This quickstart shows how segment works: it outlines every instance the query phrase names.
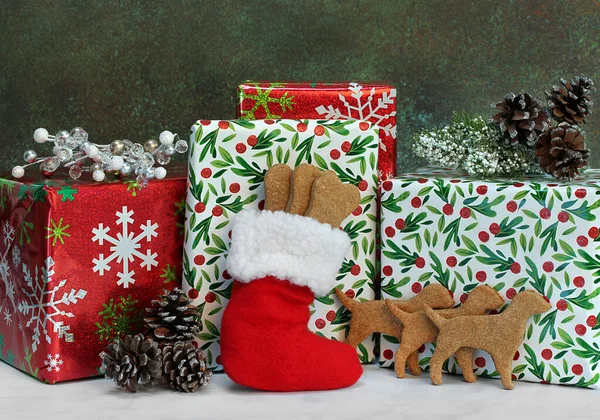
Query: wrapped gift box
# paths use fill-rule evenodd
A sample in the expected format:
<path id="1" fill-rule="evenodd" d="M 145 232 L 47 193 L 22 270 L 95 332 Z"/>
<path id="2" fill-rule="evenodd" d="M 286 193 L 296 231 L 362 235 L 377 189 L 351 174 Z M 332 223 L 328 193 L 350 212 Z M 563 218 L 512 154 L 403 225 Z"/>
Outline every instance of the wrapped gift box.
<path id="1" fill-rule="evenodd" d="M 165 288 L 173 288 L 180 277 L 186 180 L 185 167 L 169 168 L 169 175 L 164 180 L 153 180 L 143 189 L 134 181 L 115 180 L 97 184 L 91 180 L 70 181 L 67 173 L 60 172 L 47 179 L 26 176 L 18 181 L 0 178 L 0 359 L 48 384 L 98 375 L 100 364 L 99 354 L 114 336 L 140 329 L 142 309 Z"/>
<path id="2" fill-rule="evenodd" d="M 420 173 L 404 175 L 381 184 L 381 216 L 382 250 L 381 262 L 382 298 L 411 298 L 429 283 L 439 283 L 451 289 L 457 304 L 478 284 L 490 284 L 509 302 L 516 293 L 525 289 L 534 290 L 547 297 L 553 306 L 552 310 L 529 320 L 524 341 L 514 358 L 513 371 L 515 377 L 521 380 L 600 388 L 600 257 L 597 250 L 600 246 L 600 171 L 588 171 L 580 180 L 572 182 L 558 182 L 550 178 L 534 177 L 518 181 L 505 180 L 476 180 L 452 171 L 427 169 Z M 474 362 L 475 374 L 498 377 L 488 353 L 477 351 Z M 392 366 L 397 343 L 392 337 L 383 336 L 381 342 L 381 365 L 387 367 Z M 427 367 L 433 346 L 427 345 L 420 354 L 420 365 Z M 455 372 L 457 368 L 452 359 L 446 366 L 447 371 Z"/>
<path id="3" fill-rule="evenodd" d="M 369 300 L 374 298 L 376 209 L 377 159 L 377 132 L 370 123 L 354 121 L 321 121 L 307 120 L 211 121 L 201 120 L 192 127 L 189 173 L 184 261 L 184 287 L 199 306 L 202 316 L 203 331 L 200 336 L 199 344 L 207 353 L 211 367 L 220 369 L 219 330 L 222 313 L 230 294 L 232 281 L 225 268 L 231 234 L 229 220 L 243 208 L 261 208 L 264 196 L 263 177 L 269 167 L 279 162 L 294 167 L 302 163 L 311 163 L 321 168 L 335 171 L 342 181 L 357 185 L 362 195 L 361 205 L 346 220 L 343 227 L 352 239 L 352 247 L 337 277 L 338 284 L 353 293 L 355 298 Z M 347 332 L 350 313 L 342 307 L 334 294 L 316 297 L 309 327 L 319 335 L 343 341 Z M 371 337 L 359 346 L 358 353 L 363 362 L 372 362 L 374 342 Z"/>
<path id="4" fill-rule="evenodd" d="M 396 90 L 393 86 L 383 83 L 363 83 L 349 82 L 327 83 L 267 82 L 246 81 L 240 85 L 238 91 L 239 98 L 238 117 L 246 120 L 287 118 L 296 119 L 351 119 L 368 121 L 378 126 L 380 139 L 378 167 L 381 179 L 396 175 Z"/>

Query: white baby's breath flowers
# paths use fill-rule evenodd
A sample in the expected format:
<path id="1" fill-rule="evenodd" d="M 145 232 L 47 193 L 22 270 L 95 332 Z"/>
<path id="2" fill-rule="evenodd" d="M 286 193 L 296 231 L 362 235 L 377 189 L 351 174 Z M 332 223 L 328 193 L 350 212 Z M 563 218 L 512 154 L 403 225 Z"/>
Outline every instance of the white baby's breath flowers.
<path id="1" fill-rule="evenodd" d="M 440 129 L 424 130 L 415 134 L 412 148 L 416 155 L 425 159 L 432 165 L 465 170 L 469 175 L 478 177 L 515 176 L 538 172 L 539 167 L 535 159 L 533 151 L 521 145 L 510 147 L 502 146 L 502 134 L 496 125 L 488 123 L 485 119 L 479 116 L 474 117 L 462 115 L 457 115 L 453 123 Z"/>

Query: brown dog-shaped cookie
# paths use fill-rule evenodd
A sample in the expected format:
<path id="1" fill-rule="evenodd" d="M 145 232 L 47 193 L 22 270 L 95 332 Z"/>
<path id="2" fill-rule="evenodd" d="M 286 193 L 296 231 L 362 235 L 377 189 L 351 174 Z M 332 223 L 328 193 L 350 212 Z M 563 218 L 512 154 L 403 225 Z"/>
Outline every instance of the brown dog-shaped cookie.
<path id="1" fill-rule="evenodd" d="M 402 323 L 403 327 L 400 345 L 395 357 L 395 372 L 399 378 L 403 378 L 405 374 L 406 364 L 408 357 L 419 349 L 423 344 L 435 341 L 439 331 L 423 311 L 409 313 L 402 310 L 390 300 L 386 300 L 389 309 Z M 437 314 L 445 318 L 452 318 L 467 315 L 482 315 L 493 309 L 498 309 L 504 304 L 504 300 L 495 289 L 487 285 L 481 285 L 472 290 L 467 299 L 460 307 L 437 310 Z M 462 369 L 467 380 L 472 377 L 472 349 L 460 349 L 457 353 L 458 364 Z M 411 372 L 421 368 L 411 366 Z"/>
<path id="2" fill-rule="evenodd" d="M 350 298 L 340 289 L 336 287 L 335 292 L 339 300 L 352 314 L 349 333 L 345 341 L 354 348 L 370 335 L 377 332 L 389 335 L 401 340 L 402 330 L 402 324 L 390 311 L 383 300 L 374 300 L 362 302 Z M 454 301 L 447 289 L 438 284 L 430 284 L 423 288 L 418 295 L 408 300 L 393 300 L 390 304 L 398 307 L 407 312 L 422 311 L 425 304 L 438 309 L 450 308 L 454 305 Z M 408 364 L 410 368 L 418 367 L 417 353 L 410 357 L 416 359 Z M 414 375 L 419 373 L 411 370 Z"/>
<path id="3" fill-rule="evenodd" d="M 426 305 L 423 310 L 439 330 L 436 342 L 436 349 L 431 359 L 430 365 L 431 369 L 430 376 L 433 384 L 438 385 L 442 383 L 442 365 L 449 357 L 462 347 L 479 348 L 489 353 L 492 357 L 496 370 L 499 374 L 504 388 L 511 390 L 514 386 L 511 379 L 513 357 L 522 342 L 525 333 L 527 320 L 533 315 L 543 313 L 551 309 L 552 305 L 546 301 L 542 295 L 533 291 L 523 291 L 516 295 L 506 310 L 496 315 L 472 315 L 446 319 Z"/>
<path id="4" fill-rule="evenodd" d="M 342 183 L 336 174 L 331 171 L 326 171 L 316 178 L 312 186 L 310 202 L 305 214 L 306 216 L 311 217 L 322 223 L 326 223 L 334 227 L 339 227 L 344 219 L 357 208 L 360 202 L 360 191 L 355 185 Z"/>
<path id="5" fill-rule="evenodd" d="M 292 214 L 305 215 L 311 199 L 312 188 L 314 182 L 323 172 L 315 166 L 310 164 L 302 164 L 295 168 L 291 176 L 291 186 L 289 192 L 289 199 L 285 207 L 285 211 Z"/>
<path id="6" fill-rule="evenodd" d="M 267 170 L 264 179 L 265 200 L 264 207 L 265 210 L 274 211 L 278 211 L 285 210 L 289 199 L 292 173 L 292 169 L 288 166 L 284 164 L 276 164 Z"/>

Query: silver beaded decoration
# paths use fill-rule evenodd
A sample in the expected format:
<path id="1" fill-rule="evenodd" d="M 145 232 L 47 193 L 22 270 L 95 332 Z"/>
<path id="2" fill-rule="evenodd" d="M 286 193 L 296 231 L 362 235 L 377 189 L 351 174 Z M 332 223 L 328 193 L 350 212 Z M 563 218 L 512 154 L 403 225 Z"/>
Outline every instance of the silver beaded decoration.
<path id="1" fill-rule="evenodd" d="M 108 144 L 100 144 L 89 142 L 88 134 L 83 128 L 75 127 L 70 131 L 62 130 L 51 136 L 45 128 L 38 128 L 34 133 L 33 138 L 37 143 L 54 142 L 53 156 L 39 157 L 34 150 L 27 150 L 22 157 L 27 164 L 15 166 L 12 171 L 13 177 L 20 178 L 24 176 L 26 167 L 38 164 L 43 174 L 49 176 L 58 169 L 61 165 L 69 169 L 69 176 L 73 179 L 79 179 L 85 170 L 89 172 L 94 180 L 98 182 L 104 181 L 107 173 L 113 173 L 121 177 L 135 176 L 138 183 L 141 187 L 145 187 L 150 179 L 161 179 L 165 177 L 168 171 L 162 166 L 153 165 L 166 165 L 176 153 L 186 153 L 188 149 L 188 143 L 169 131 L 163 131 L 159 136 L 159 141 L 153 140 L 147 140 L 144 144 L 134 143 L 129 140 L 115 140 Z"/>

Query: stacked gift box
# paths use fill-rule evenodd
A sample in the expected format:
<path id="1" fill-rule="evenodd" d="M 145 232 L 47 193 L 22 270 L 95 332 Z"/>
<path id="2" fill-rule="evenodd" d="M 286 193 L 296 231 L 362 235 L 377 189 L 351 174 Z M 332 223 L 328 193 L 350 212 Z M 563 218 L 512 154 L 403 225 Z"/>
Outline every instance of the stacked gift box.
<path id="1" fill-rule="evenodd" d="M 153 179 L 146 187 L 133 180 L 112 179 L 99 184 L 89 180 L 67 181 L 61 172 L 48 179 L 36 177 L 1 181 L 2 239 L 0 243 L 0 359 L 48 383 L 97 375 L 99 364 L 98 354 L 112 338 L 141 330 L 141 310 L 163 290 L 180 285 L 196 306 L 202 329 L 195 342 L 206 354 L 209 368 L 222 371 L 220 356 L 220 322 L 231 293 L 233 280 L 226 269 L 233 218 L 244 209 L 260 209 L 264 206 L 263 180 L 267 169 L 280 162 L 294 168 L 304 162 L 335 173 L 341 181 L 358 187 L 362 201 L 340 227 L 350 236 L 351 247 L 337 276 L 335 285 L 356 301 L 370 301 L 376 298 L 409 299 L 431 284 L 439 284 L 448 289 L 458 306 L 477 285 L 488 284 L 498 291 L 507 304 L 522 290 L 535 290 L 552 304 L 552 310 L 529 319 L 523 343 L 514 356 L 513 375 L 516 379 L 598 388 L 600 375 L 598 258 L 595 251 L 598 234 L 597 172 L 588 170 L 578 182 L 557 182 L 545 177 L 481 180 L 451 170 L 429 169 L 396 177 L 395 89 L 387 84 L 259 82 L 245 82 L 239 86 L 238 120 L 199 120 L 192 126 L 188 169 L 175 169 L 164 179 Z M 312 304 L 308 329 L 323 337 L 344 342 L 352 313 L 340 303 L 333 289 Z M 398 339 L 382 333 L 378 355 L 375 334 L 357 346 L 358 358 L 366 364 L 378 357 L 381 367 L 392 367 Z M 476 375 L 498 377 L 488 353 L 476 352 L 473 363 Z M 426 369 L 435 346 L 428 344 L 419 349 L 419 364 Z M 454 358 L 443 365 L 447 372 L 459 372 Z"/>

